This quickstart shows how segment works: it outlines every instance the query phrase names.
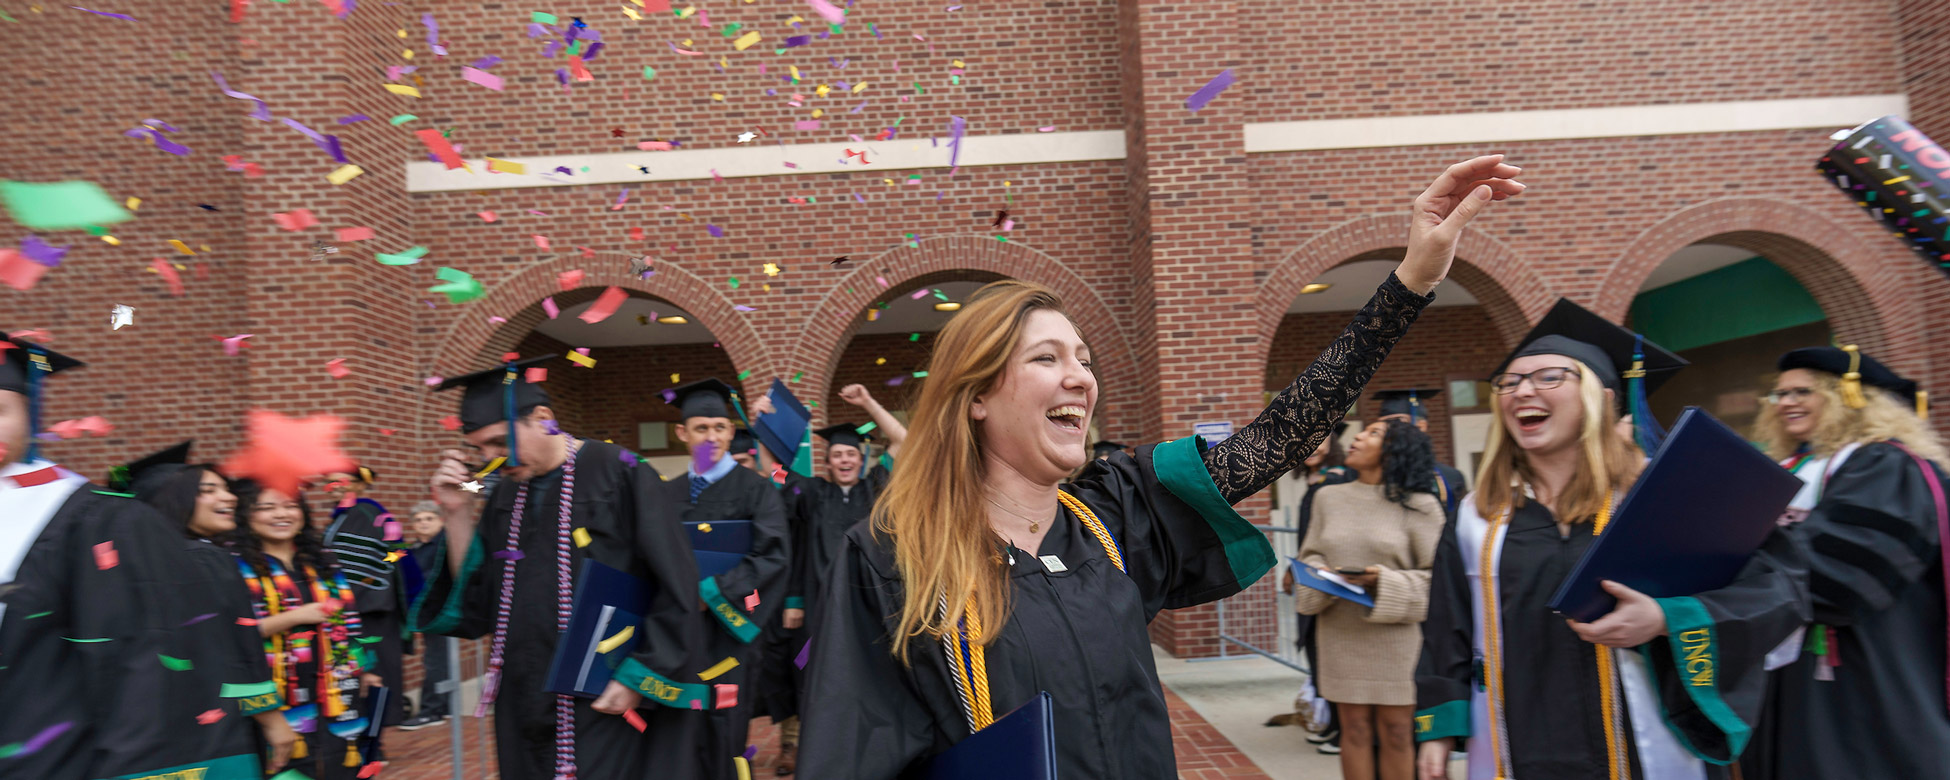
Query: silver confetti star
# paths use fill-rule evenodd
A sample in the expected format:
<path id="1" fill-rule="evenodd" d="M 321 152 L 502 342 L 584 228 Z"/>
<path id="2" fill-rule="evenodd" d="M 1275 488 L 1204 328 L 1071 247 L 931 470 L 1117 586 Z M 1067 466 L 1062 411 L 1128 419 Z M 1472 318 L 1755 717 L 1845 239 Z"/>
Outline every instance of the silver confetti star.
<path id="1" fill-rule="evenodd" d="M 459 485 L 463 491 L 474 494 L 478 494 L 485 488 L 481 482 L 471 480 Z"/>
<path id="2" fill-rule="evenodd" d="M 756 134 L 748 131 L 740 134 L 738 137 L 738 143 L 747 143 L 756 138 Z"/>

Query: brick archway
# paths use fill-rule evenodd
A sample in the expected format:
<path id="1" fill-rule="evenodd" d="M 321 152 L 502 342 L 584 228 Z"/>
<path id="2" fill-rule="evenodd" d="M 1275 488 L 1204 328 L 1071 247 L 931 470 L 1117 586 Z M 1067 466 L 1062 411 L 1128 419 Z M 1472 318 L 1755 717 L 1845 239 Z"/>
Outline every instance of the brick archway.
<path id="1" fill-rule="evenodd" d="M 1322 232 L 1300 245 L 1271 268 L 1258 293 L 1257 313 L 1262 357 L 1269 351 L 1280 322 L 1303 286 L 1338 265 L 1405 247 L 1410 222 L 1406 214 L 1358 218 Z M 1448 281 L 1465 287 L 1483 306 L 1506 344 L 1514 344 L 1559 296 L 1547 282 L 1535 272 L 1534 267 L 1497 239 L 1478 229 L 1468 227 L 1463 234 Z"/>
<path id="2" fill-rule="evenodd" d="M 652 266 L 656 273 L 645 280 L 627 274 L 628 254 L 599 253 L 593 258 L 565 254 L 536 263 L 490 288 L 484 297 L 463 307 L 441 340 L 441 346 L 434 356 L 435 369 L 451 374 L 476 369 L 496 362 L 546 318 L 539 301 L 552 294 L 562 309 L 594 298 L 611 285 L 671 302 L 696 318 L 719 341 L 736 367 L 758 369 L 770 358 L 756 330 L 723 294 L 679 264 L 659 261 Z M 557 275 L 577 268 L 587 272 L 583 286 L 562 292 Z M 506 317 L 506 323 L 489 323 L 489 316 Z"/>
<path id="3" fill-rule="evenodd" d="M 999 242 L 989 235 L 966 234 L 921 239 L 915 247 L 903 242 L 854 267 L 851 273 L 839 280 L 801 323 L 801 337 L 787 359 L 806 370 L 804 398 L 826 398 L 832 390 L 830 383 L 842 353 L 860 327 L 862 311 L 894 289 L 959 279 L 982 280 L 1005 277 L 1046 285 L 1058 293 L 1096 352 L 1103 400 L 1099 415 L 1105 437 L 1130 436 L 1140 430 L 1138 366 L 1128 335 L 1109 307 L 1083 279 L 1050 255 L 1016 242 Z"/>
<path id="4" fill-rule="evenodd" d="M 1871 244 L 1819 211 L 1784 200 L 1753 198 L 1725 198 L 1682 209 L 1653 224 L 1627 245 L 1600 285 L 1594 311 L 1615 321 L 1622 321 L 1648 276 L 1675 252 L 1696 242 L 1738 246 L 1768 259 L 1796 278 L 1827 314 L 1836 337 L 1846 343 L 1858 343 L 1867 352 L 1887 352 L 1894 335 L 1920 324 L 1915 295 L 1906 295 L 1900 279 L 1912 266 L 1891 267 L 1884 247 Z"/>

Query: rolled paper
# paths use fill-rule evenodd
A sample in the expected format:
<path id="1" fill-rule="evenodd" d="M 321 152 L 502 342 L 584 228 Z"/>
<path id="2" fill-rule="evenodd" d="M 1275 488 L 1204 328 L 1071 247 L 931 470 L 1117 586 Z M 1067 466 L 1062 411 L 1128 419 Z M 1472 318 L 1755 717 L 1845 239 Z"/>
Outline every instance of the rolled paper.
<path id="1" fill-rule="evenodd" d="M 1816 165 L 1819 171 L 1927 263 L 1950 276 L 1950 195 L 1950 153 L 1898 116 L 1887 116 L 1864 123 L 1848 132 Z"/>

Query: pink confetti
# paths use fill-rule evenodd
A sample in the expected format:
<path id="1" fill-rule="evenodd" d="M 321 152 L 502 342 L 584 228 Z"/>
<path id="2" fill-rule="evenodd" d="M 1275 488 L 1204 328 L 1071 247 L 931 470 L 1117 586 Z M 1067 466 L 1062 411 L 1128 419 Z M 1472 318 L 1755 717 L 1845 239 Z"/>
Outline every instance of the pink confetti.
<path id="1" fill-rule="evenodd" d="M 760 603 L 760 597 L 758 591 L 755 590 L 745 598 L 745 610 L 749 612 L 755 609 Z"/>
<path id="2" fill-rule="evenodd" d="M 883 276 L 876 276 L 875 281 L 884 288 L 890 287 L 889 283 Z"/>
<path id="3" fill-rule="evenodd" d="M 816 131 L 820 129 L 822 123 L 818 120 L 804 120 L 794 122 L 794 129 L 801 131 Z"/>
<path id="4" fill-rule="evenodd" d="M 531 384 L 539 384 L 547 382 L 548 369 L 541 367 L 530 367 L 526 369 L 524 377 L 525 381 Z"/>
<path id="5" fill-rule="evenodd" d="M 477 214 L 484 222 L 493 223 L 497 221 L 498 217 L 493 211 L 482 211 Z"/>
<path id="6" fill-rule="evenodd" d="M 550 241 L 548 237 L 540 235 L 533 235 L 532 237 L 536 246 L 541 249 L 546 250 L 550 250 Z"/>
<path id="7" fill-rule="evenodd" d="M 638 150 L 649 151 L 671 151 L 674 147 L 670 142 L 654 141 L 647 141 L 637 143 Z"/>
<path id="8" fill-rule="evenodd" d="M 445 378 L 437 375 L 435 376 L 430 376 L 423 380 L 426 385 L 430 387 L 436 386 L 444 382 Z"/>
<path id="9" fill-rule="evenodd" d="M 808 5 L 831 25 L 843 25 L 846 20 L 844 11 L 827 0 L 808 0 Z"/>
<path id="10" fill-rule="evenodd" d="M 338 240 L 344 242 L 356 241 L 369 239 L 374 237 L 375 233 L 374 229 L 369 227 L 337 228 L 336 235 Z"/>
<path id="11" fill-rule="evenodd" d="M 471 67 L 463 67 L 462 78 L 469 82 L 477 84 L 496 91 L 502 91 L 504 87 L 504 81 L 502 77 Z"/>
<path id="12" fill-rule="evenodd" d="M 342 379 L 351 374 L 351 370 L 345 367 L 344 364 L 346 359 L 342 358 L 327 361 L 326 367 L 329 375 L 336 379 Z"/>
<path id="13" fill-rule="evenodd" d="M 586 275 L 584 271 L 580 269 L 575 269 L 558 274 L 558 284 L 560 289 L 565 292 L 572 290 L 580 286 Z"/>
<path id="14" fill-rule="evenodd" d="M 752 312 L 758 310 L 753 307 L 742 305 L 734 306 L 734 310 L 740 312 Z"/>
<path id="15" fill-rule="evenodd" d="M 1052 132 L 1056 130 L 1056 126 L 1052 125 L 1037 128 L 1037 132 Z"/>
<path id="16" fill-rule="evenodd" d="M 545 298 L 542 304 L 543 308 L 549 319 L 553 320 L 559 316 L 560 312 L 558 305 L 554 302 L 552 296 Z"/>
<path id="17" fill-rule="evenodd" d="M 108 570 L 116 567 L 119 563 L 119 556 L 111 540 L 93 545 L 93 553 L 98 570 Z"/>
<path id="18" fill-rule="evenodd" d="M 925 288 L 921 289 L 917 289 L 910 297 L 914 300 L 918 300 L 929 295 L 929 290 Z"/>

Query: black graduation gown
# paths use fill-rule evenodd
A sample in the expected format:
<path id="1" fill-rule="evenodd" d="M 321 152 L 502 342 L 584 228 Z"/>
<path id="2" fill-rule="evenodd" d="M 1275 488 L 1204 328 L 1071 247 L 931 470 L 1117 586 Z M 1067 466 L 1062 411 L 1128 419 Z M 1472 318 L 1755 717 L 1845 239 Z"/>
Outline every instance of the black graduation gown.
<path id="1" fill-rule="evenodd" d="M 737 566 L 705 581 L 694 577 L 693 592 L 704 600 L 705 611 L 697 613 L 702 639 L 702 661 L 707 667 L 728 658 L 737 658 L 738 666 L 707 682 L 713 685 L 737 685 L 737 705 L 710 713 L 711 733 L 698 752 L 706 777 L 727 778 L 736 777 L 734 757 L 746 752 L 750 720 L 758 708 L 757 680 L 763 647 L 760 630 L 745 640 L 733 633 L 732 623 L 761 627 L 770 625 L 783 607 L 791 561 L 791 534 L 780 493 L 770 480 L 749 469 L 736 467 L 701 492 L 695 502 L 690 501 L 688 474 L 680 474 L 662 483 L 658 497 L 672 507 L 682 507 L 681 524 L 690 524 L 742 519 L 752 520 L 752 551 Z M 760 600 L 754 609 L 746 609 L 747 597 L 756 591 Z M 690 550 L 687 534 L 683 550 Z"/>
<path id="2" fill-rule="evenodd" d="M 354 607 L 361 617 L 363 636 L 361 641 L 376 663 L 368 670 L 378 674 L 393 694 L 383 718 L 383 726 L 399 725 L 404 715 L 404 656 L 410 652 L 405 627 L 408 607 L 403 578 L 396 562 L 384 558 L 396 546 L 383 540 L 383 530 L 374 522 L 388 513 L 382 505 L 369 499 L 361 500 L 340 512 L 329 527 L 326 537 L 354 594 Z"/>
<path id="3" fill-rule="evenodd" d="M 211 549 L 226 567 L 213 564 L 168 521 L 140 502 L 83 485 L 61 504 L 32 543 L 13 580 L 4 587 L 7 610 L 0 631 L 0 745 L 40 741 L 39 749 L 0 758 L 0 777 L 45 780 L 86 780 L 199 769 L 206 780 L 256 780 L 261 774 L 253 727 L 239 706 L 247 693 L 271 688 L 254 629 L 235 625 L 236 618 L 249 615 L 242 587 L 224 554 Z M 113 567 L 99 567 L 95 547 L 111 542 L 117 559 Z M 8 513 L 0 492 L 0 519 L 29 523 L 34 519 Z M 213 711 L 222 715 L 209 725 L 200 724 L 196 716 Z"/>
<path id="4" fill-rule="evenodd" d="M 993 713 L 999 719 L 1043 690 L 1054 697 L 1058 771 L 1065 780 L 1116 780 L 1177 777 L 1167 710 L 1146 627 L 1159 610 L 1197 605 L 1237 593 L 1271 568 L 1275 557 L 1262 532 L 1230 510 L 1199 459 L 1201 440 L 1189 438 L 1094 462 L 1063 490 L 1081 499 L 1101 520 L 1120 549 L 1129 574 L 1115 568 L 1100 542 L 1066 509 L 1060 510 L 1037 553 L 1010 550 L 1013 611 L 985 651 Z M 826 602 L 811 647 L 799 769 L 806 777 L 870 780 L 916 777 L 919 762 L 967 737 L 970 731 L 942 642 L 919 638 L 910 649 L 911 666 L 902 666 L 889 645 L 905 596 L 890 544 L 860 523 L 847 532 L 847 547 L 829 571 Z M 1052 572 L 1038 556 L 1056 556 L 1065 570 Z"/>
<path id="5" fill-rule="evenodd" d="M 1598 646 L 1583 641 L 1546 605 L 1595 539 L 1590 525 L 1580 523 L 1561 536 L 1553 513 L 1537 501 L 1528 501 L 1509 521 L 1497 565 L 1498 605 L 1501 616 L 1505 716 L 1512 777 L 1560 780 L 1605 780 L 1609 777 L 1597 661 Z M 1632 712 L 1621 705 L 1621 727 L 1634 778 L 1643 778 L 1634 728 L 1668 728 L 1707 763 L 1706 776 L 1721 779 L 1739 751 L 1729 743 L 1745 741 L 1759 715 L 1766 681 L 1764 655 L 1807 619 L 1805 552 L 1795 537 L 1779 532 L 1772 534 L 1731 586 L 1686 598 L 1662 600 L 1671 633 L 1639 648 L 1652 672 L 1664 724 L 1632 724 Z M 1476 598 L 1458 542 L 1457 523 L 1477 517 L 1472 507 L 1467 506 L 1448 524 L 1438 547 L 1418 672 L 1418 741 L 1447 736 L 1471 736 L 1470 701 L 1482 678 L 1474 656 L 1472 600 Z M 1703 640 L 1711 662 L 1702 678 L 1686 649 L 1675 650 L 1688 637 Z M 1695 626 L 1682 617 L 1686 613 L 1709 622 Z"/>
<path id="6" fill-rule="evenodd" d="M 594 712 L 589 699 L 574 699 L 578 777 L 584 780 L 635 780 L 649 773 L 678 779 L 702 776 L 693 756 L 705 730 L 704 715 L 681 703 L 666 707 L 654 693 L 669 685 L 696 684 L 697 619 L 696 572 L 686 539 L 656 489 L 661 483 L 652 466 L 625 464 L 616 445 L 584 440 L 577 459 L 571 525 L 589 531 L 589 546 L 569 545 L 573 569 L 589 558 L 637 576 L 653 589 L 651 613 L 638 628 L 638 649 L 616 674 L 616 679 L 647 693 L 638 711 L 649 727 L 641 734 L 623 718 Z M 563 469 L 532 478 L 518 546 L 522 556 L 512 562 L 494 555 L 505 550 L 517 483 L 503 480 L 490 496 L 457 585 L 441 552 L 415 610 L 418 631 L 474 639 L 493 635 L 502 580 L 512 569 L 514 593 L 495 714 L 496 746 L 501 776 L 507 780 L 548 780 L 554 776 L 555 696 L 543 689 L 557 643 L 557 526 Z"/>
<path id="7" fill-rule="evenodd" d="M 1811 550 L 1810 585 L 1816 622 L 1831 628 L 1840 666 L 1831 668 L 1833 680 L 1817 680 L 1814 671 L 1821 659 L 1805 649 L 1793 664 L 1773 672 L 1774 687 L 1757 745 L 1742 762 L 1747 778 L 1918 778 L 1950 775 L 1950 714 L 1945 701 L 1945 604 L 1935 502 L 1924 475 L 1913 459 L 1893 445 L 1878 443 L 1861 447 L 1828 479 L 1817 505 L 1795 529 L 1807 537 Z"/>
<path id="8" fill-rule="evenodd" d="M 805 622 L 799 630 L 785 630 L 782 615 L 767 626 L 758 688 L 760 700 L 758 713 L 777 721 L 797 715 L 798 692 L 805 676 L 795 663 L 816 622 L 824 585 L 824 575 L 844 548 L 846 531 L 869 517 L 875 498 L 883 489 L 890 474 L 885 465 L 877 465 L 849 491 L 821 477 L 790 479 L 781 489 L 792 532 L 793 563 L 783 609 L 805 609 Z"/>
<path id="9" fill-rule="evenodd" d="M 1460 470 L 1439 462 L 1435 464 L 1438 482 L 1435 492 L 1442 506 L 1446 518 L 1453 518 L 1459 507 L 1462 499 L 1468 490 L 1464 476 Z"/>

